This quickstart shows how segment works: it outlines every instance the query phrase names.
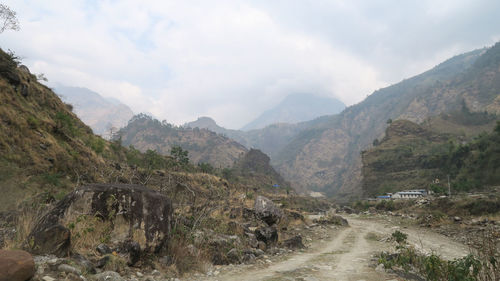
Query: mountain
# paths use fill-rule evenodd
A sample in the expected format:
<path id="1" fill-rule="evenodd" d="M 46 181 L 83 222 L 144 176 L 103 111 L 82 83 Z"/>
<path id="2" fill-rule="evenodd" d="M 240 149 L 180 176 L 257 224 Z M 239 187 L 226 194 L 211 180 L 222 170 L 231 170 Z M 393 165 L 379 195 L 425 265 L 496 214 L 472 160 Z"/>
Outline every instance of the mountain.
<path id="1" fill-rule="evenodd" d="M 206 129 L 178 127 L 172 125 L 165 122 L 161 122 L 148 115 L 140 114 L 133 117 L 126 126 L 118 131 L 117 135 L 125 146 L 133 146 L 141 151 L 153 150 L 165 155 L 169 155 L 170 151 L 173 146 L 179 146 L 188 151 L 190 160 L 194 163 L 208 163 L 216 167 L 230 167 L 243 154 L 248 151 L 244 146 L 229 138 Z"/>
<path id="2" fill-rule="evenodd" d="M 214 120 L 209 117 L 200 117 L 195 121 L 184 124 L 184 127 L 189 128 L 195 128 L 206 129 L 228 137 L 243 145 L 249 149 L 254 148 L 260 150 L 273 158 L 278 154 L 280 150 L 286 146 L 296 135 L 304 129 L 309 127 L 323 119 L 321 117 L 310 121 L 294 124 L 282 123 L 272 124 L 260 129 L 256 129 L 248 131 L 226 129 L 218 125 Z"/>
<path id="3" fill-rule="evenodd" d="M 272 124 L 283 123 L 297 123 L 311 120 L 324 115 L 330 115 L 340 113 L 346 106 L 342 102 L 334 98 L 321 97 L 309 94 L 293 94 L 287 96 L 283 101 L 274 107 L 266 111 L 254 120 L 242 128 L 243 131 L 248 131 L 254 129 L 260 129 Z"/>
<path id="4" fill-rule="evenodd" d="M 453 191 L 469 191 L 473 189 L 482 189 L 486 187 L 500 184 L 500 149 L 497 145 L 500 141 L 500 123 L 496 123 L 496 116 L 481 113 L 459 112 L 454 112 L 450 114 L 444 114 L 436 118 L 431 118 L 421 125 L 405 120 L 400 120 L 392 122 L 386 131 L 385 137 L 379 142 L 375 141 L 376 146 L 372 148 L 362 152 L 363 194 L 367 196 L 381 195 L 385 193 L 411 189 L 432 189 L 436 192 L 448 191 L 447 182 L 449 176 Z M 443 118 L 451 130 L 441 126 Z M 474 138 L 465 131 L 479 133 Z M 440 119 L 436 123 L 433 119 Z M 492 132 L 496 124 L 496 130 Z"/>
<path id="5" fill-rule="evenodd" d="M 282 176 L 270 165 L 270 158 L 260 150 L 256 149 L 251 149 L 245 154 L 241 156 L 230 171 L 230 176 L 238 177 L 237 182 L 255 190 L 264 190 L 277 192 L 290 189 L 290 184 L 284 180 Z"/>
<path id="6" fill-rule="evenodd" d="M 60 96 L 63 101 L 72 105 L 77 116 L 88 125 L 89 125 L 96 134 L 109 138 L 111 128 L 115 127 L 115 131 L 120 128 L 126 125 L 128 121 L 134 115 L 132 111 L 128 106 L 113 98 L 105 98 L 97 93 L 85 88 L 61 86 L 55 87 L 55 92 Z"/>
<path id="7" fill-rule="evenodd" d="M 387 126 L 387 120 L 405 119 L 418 123 L 422 122 L 431 116 L 460 109 L 464 103 L 473 112 L 488 112 L 494 114 L 500 113 L 500 42 L 490 48 L 477 50 L 454 57 L 419 75 L 383 89 L 376 91 L 360 103 L 346 109 L 340 114 L 324 118 L 319 122 L 303 130 L 280 151 L 272 161 L 279 172 L 298 189 L 320 191 L 333 195 L 344 197 L 358 196 L 362 195 L 361 182 L 362 178 L 361 171 L 362 164 L 360 152 L 368 148 L 376 138 L 381 138 Z"/>

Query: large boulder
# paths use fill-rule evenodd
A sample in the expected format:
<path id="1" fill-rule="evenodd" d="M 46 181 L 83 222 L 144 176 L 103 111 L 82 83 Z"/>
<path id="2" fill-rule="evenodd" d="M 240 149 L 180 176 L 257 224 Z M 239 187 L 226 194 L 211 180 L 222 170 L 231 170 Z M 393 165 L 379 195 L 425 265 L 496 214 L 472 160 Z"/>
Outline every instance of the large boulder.
<path id="1" fill-rule="evenodd" d="M 33 258 L 28 252 L 17 250 L 0 250 L 0 281 L 24 281 L 28 280 L 32 278 L 35 272 L 35 266 Z"/>
<path id="2" fill-rule="evenodd" d="M 54 208 L 41 218 L 36 224 L 29 236 L 27 246 L 29 251 L 36 254 L 54 254 L 60 256 L 67 255 L 70 246 L 69 237 L 64 236 L 69 233 L 65 225 L 70 225 L 83 216 L 91 216 L 102 221 L 111 221 L 111 230 L 110 237 L 112 242 L 119 244 L 125 241 L 136 240 L 144 251 L 157 252 L 165 248 L 171 230 L 172 216 L 173 211 L 171 201 L 165 196 L 158 192 L 141 185 L 115 184 L 94 184 L 80 187 L 60 200 Z"/>
<path id="3" fill-rule="evenodd" d="M 271 245 L 277 242 L 278 238 L 278 233 L 276 228 L 271 226 L 267 226 L 265 227 L 261 227 L 256 229 L 255 232 L 255 236 L 258 241 L 262 241 L 263 242 L 267 245 Z"/>
<path id="4" fill-rule="evenodd" d="M 278 207 L 269 199 L 263 196 L 257 196 L 254 205 L 254 211 L 256 216 L 260 219 L 265 222 L 270 226 L 277 223 L 282 219 L 283 215 L 282 210 Z"/>

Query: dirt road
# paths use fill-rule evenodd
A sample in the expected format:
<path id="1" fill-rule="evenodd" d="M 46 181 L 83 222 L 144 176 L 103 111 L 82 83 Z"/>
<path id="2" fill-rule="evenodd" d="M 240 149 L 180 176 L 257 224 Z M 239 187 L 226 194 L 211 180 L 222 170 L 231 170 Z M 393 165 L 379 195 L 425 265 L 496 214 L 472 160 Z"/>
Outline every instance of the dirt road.
<path id="1" fill-rule="evenodd" d="M 292 254 L 287 259 L 271 263 L 267 266 L 263 265 L 251 267 L 238 266 L 217 276 L 202 278 L 198 280 L 216 280 L 220 281 L 231 280 L 243 281 L 248 280 L 306 280 L 310 281 L 319 280 L 404 280 L 394 275 L 376 271 L 373 267 L 372 253 L 390 249 L 390 243 L 379 241 L 384 237 L 388 237 L 392 232 L 400 227 L 395 223 L 385 220 L 362 219 L 351 215 L 348 219 L 350 226 L 345 228 L 331 230 L 331 239 L 314 243 L 306 252 Z M 467 247 L 455 242 L 444 236 L 416 228 L 400 229 L 408 235 L 409 242 L 419 249 L 426 252 L 436 252 L 444 258 L 451 259 L 464 256 L 468 253 Z"/>

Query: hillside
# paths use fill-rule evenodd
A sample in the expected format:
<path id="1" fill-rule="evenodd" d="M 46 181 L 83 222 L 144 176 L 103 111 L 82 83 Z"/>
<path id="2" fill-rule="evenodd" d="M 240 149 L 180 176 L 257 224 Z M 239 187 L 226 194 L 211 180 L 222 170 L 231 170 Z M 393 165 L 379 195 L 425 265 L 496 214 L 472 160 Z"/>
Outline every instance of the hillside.
<path id="1" fill-rule="evenodd" d="M 134 115 L 131 109 L 126 105 L 115 99 L 105 98 L 97 93 L 85 88 L 61 86 L 57 86 L 54 90 L 61 98 L 65 102 L 73 105 L 73 110 L 80 119 L 86 124 L 91 127 L 94 133 L 102 136 L 108 138 L 110 137 L 110 130 L 115 127 L 115 131 L 122 127 L 126 126 L 128 122 Z"/>
<path id="2" fill-rule="evenodd" d="M 206 129 L 228 137 L 243 145 L 249 149 L 254 148 L 259 149 L 273 158 L 277 155 L 281 149 L 287 145 L 300 131 L 318 121 L 316 120 L 294 124 L 280 123 L 276 124 L 272 124 L 260 129 L 256 129 L 248 131 L 226 129 L 216 124 L 214 120 L 209 117 L 200 117 L 195 121 L 187 123 L 184 127 L 191 128 L 195 128 Z"/>
<path id="3" fill-rule="evenodd" d="M 301 122 L 309 121 L 324 115 L 330 115 L 340 113 L 345 108 L 345 104 L 337 99 L 317 96 L 310 94 L 292 94 L 289 95 L 277 105 L 272 108 L 267 110 L 255 119 L 242 128 L 243 131 L 247 131 L 256 129 L 260 129 L 272 124 L 283 123 L 295 124 Z"/>
<path id="4" fill-rule="evenodd" d="M 422 126 L 406 120 L 395 121 L 387 128 L 385 137 L 378 143 L 374 141 L 376 146 L 362 153 L 363 194 L 367 196 L 373 196 L 396 191 L 412 189 L 435 189 L 435 191 L 442 191 L 447 190 L 447 179 L 449 175 L 453 191 L 469 191 L 473 189 L 482 189 L 486 187 L 500 184 L 500 150 L 498 146 L 500 134 L 491 130 L 495 125 L 495 119 L 485 118 L 480 112 L 469 116 L 483 116 L 483 122 L 477 122 L 477 117 L 474 125 L 470 124 L 466 126 L 460 124 L 459 120 L 449 118 L 457 113 L 444 115 L 448 118 L 448 124 L 455 124 L 454 128 L 462 125 L 463 131 L 468 131 L 481 130 L 481 127 L 489 127 L 488 132 L 484 131 L 478 136 L 472 137 L 462 134 L 454 134 L 444 131 L 438 132 L 436 131 L 432 118 Z M 500 123 L 495 130 L 500 130 Z"/>
<path id="5" fill-rule="evenodd" d="M 0 199 L 0 209 L 8 209 L 13 207 L 22 200 L 43 192 L 48 198 L 69 191 L 75 183 L 96 182 L 105 180 L 103 175 L 109 170 L 108 161 L 113 161 L 125 156 L 122 151 L 112 149 L 110 144 L 92 133 L 91 129 L 78 119 L 71 110 L 72 106 L 64 103 L 46 86 L 37 82 L 36 77 L 24 66 L 18 66 L 19 62 L 13 56 L 0 50 L 0 183 L 3 195 Z"/>
<path id="6" fill-rule="evenodd" d="M 329 117 L 299 133 L 273 160 L 275 166 L 286 179 L 297 184 L 298 188 L 323 191 L 330 195 L 347 196 L 357 196 L 361 195 L 361 161 L 360 152 L 370 146 L 373 140 L 382 136 L 388 119 L 405 119 L 419 123 L 434 115 L 460 109 L 463 103 L 473 112 L 486 111 L 493 113 L 500 113 L 500 59 L 500 42 L 492 47 L 474 51 L 454 57 L 440 64 L 429 71 L 386 88 L 376 91 L 362 102 L 346 109 L 341 114 Z"/>
<path id="7" fill-rule="evenodd" d="M 280 174 L 276 172 L 274 168 L 270 164 L 270 157 L 256 149 L 251 149 L 237 161 L 232 169 L 230 170 L 231 176 L 238 177 L 238 182 L 242 183 L 249 188 L 256 190 L 279 191 L 290 189 L 290 184 L 284 180 Z"/>
<path id="8" fill-rule="evenodd" d="M 170 124 L 156 120 L 149 116 L 141 114 L 132 118 L 129 122 L 127 126 L 119 130 L 116 137 L 121 139 L 123 145 L 128 146 L 132 146 L 141 151 L 153 150 L 164 155 L 169 155 L 172 146 L 179 146 L 188 151 L 190 160 L 194 163 L 208 163 L 216 167 L 231 167 L 234 163 L 243 154 L 248 150 L 242 145 L 224 136 L 205 129 L 176 127 Z"/>

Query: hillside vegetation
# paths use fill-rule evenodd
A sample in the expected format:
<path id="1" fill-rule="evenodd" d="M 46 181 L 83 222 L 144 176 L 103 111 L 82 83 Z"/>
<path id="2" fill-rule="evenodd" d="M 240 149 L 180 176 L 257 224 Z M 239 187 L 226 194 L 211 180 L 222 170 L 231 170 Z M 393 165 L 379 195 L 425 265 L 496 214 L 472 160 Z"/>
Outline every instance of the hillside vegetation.
<path id="1" fill-rule="evenodd" d="M 422 125 L 405 120 L 396 120 L 387 128 L 385 137 L 380 142 L 374 141 L 375 147 L 362 153 L 363 166 L 362 170 L 363 180 L 363 193 L 368 196 L 381 195 L 387 192 L 393 192 L 410 189 L 429 189 L 439 193 L 447 192 L 447 179 L 449 175 L 453 192 L 478 190 L 500 185 L 500 133 L 500 123 L 495 123 L 496 117 L 488 114 L 459 111 L 430 119 Z M 464 134 L 465 131 L 478 131 L 486 127 L 490 129 L 474 137 Z M 446 120 L 449 130 L 441 127 L 443 120 Z"/>
<path id="2" fill-rule="evenodd" d="M 129 122 L 127 126 L 119 130 L 115 137 L 116 139 L 120 139 L 123 145 L 127 146 L 131 146 L 143 152 L 149 150 L 153 150 L 164 155 L 170 155 L 172 147 L 179 146 L 188 151 L 190 160 L 194 163 L 208 163 L 216 167 L 231 167 L 237 159 L 247 151 L 244 146 L 229 138 L 206 129 L 177 127 L 165 122 L 161 122 L 145 114 L 135 115 Z"/>

